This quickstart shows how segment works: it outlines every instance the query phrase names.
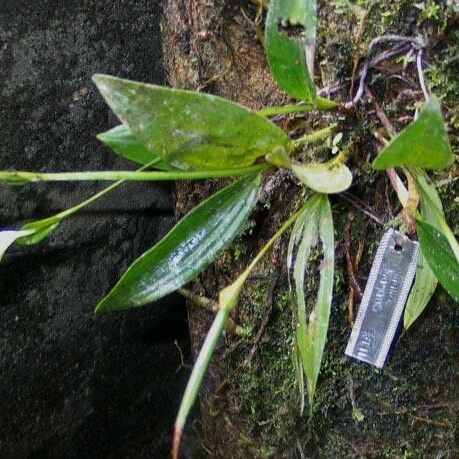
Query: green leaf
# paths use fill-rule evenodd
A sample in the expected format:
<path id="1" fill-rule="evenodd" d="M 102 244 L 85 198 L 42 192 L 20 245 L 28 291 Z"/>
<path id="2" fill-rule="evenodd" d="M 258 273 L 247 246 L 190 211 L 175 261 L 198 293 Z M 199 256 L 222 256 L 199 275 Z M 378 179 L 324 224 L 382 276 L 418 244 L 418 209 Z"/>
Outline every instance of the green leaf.
<path id="1" fill-rule="evenodd" d="M 212 95 L 145 84 L 104 75 L 95 75 L 93 79 L 99 90 L 122 123 L 128 125 L 134 136 L 150 151 L 154 152 L 169 164 L 182 169 L 211 170 L 238 168 L 252 165 L 258 157 L 263 156 L 279 145 L 288 149 L 290 142 L 287 136 L 282 130 L 265 118 L 237 104 Z"/>
<path id="2" fill-rule="evenodd" d="M 335 163 L 333 161 L 326 163 L 300 164 L 292 164 L 292 170 L 295 174 L 302 182 L 315 191 L 326 194 L 337 193 L 341 192 L 349 188 L 353 179 L 352 174 L 346 165 L 341 163 Z"/>
<path id="3" fill-rule="evenodd" d="M 451 245 L 444 233 L 433 226 L 421 220 L 417 220 L 417 232 L 425 258 L 433 272 L 447 292 L 451 295 L 456 302 L 459 302 L 459 260 L 455 254 Z"/>
<path id="4" fill-rule="evenodd" d="M 323 195 L 316 195 L 308 200 L 293 229 L 288 249 L 287 264 L 290 271 L 295 246 L 298 246 L 297 254 L 293 269 L 295 288 L 297 330 L 296 332 L 298 359 L 297 363 L 303 370 L 307 380 L 310 412 L 312 412 L 313 400 L 321 365 L 328 327 L 333 291 L 334 259 L 334 234 L 333 223 L 329 199 Z M 320 266 L 320 281 L 315 306 L 307 319 L 304 285 L 306 273 L 312 248 L 316 245 L 320 238 L 324 256 Z"/>
<path id="5" fill-rule="evenodd" d="M 307 101 L 314 101 L 316 97 L 316 92 L 312 74 L 313 72 L 317 25 L 317 0 L 271 0 L 267 14 L 265 40 L 267 58 L 271 71 L 279 85 L 292 97 Z"/>
<path id="6" fill-rule="evenodd" d="M 436 193 L 431 193 L 427 188 L 427 183 L 424 176 L 418 174 L 416 177 L 422 203 L 424 201 L 424 208 L 427 208 L 429 212 L 428 217 L 428 223 L 432 222 L 432 226 L 441 232 L 449 243 L 452 251 L 459 263 L 459 244 L 456 239 L 454 234 L 445 220 L 443 209 L 440 199 Z"/>
<path id="7" fill-rule="evenodd" d="M 122 124 L 106 132 L 97 135 L 97 138 L 117 154 L 131 161 L 144 165 L 148 164 L 157 158 L 158 160 L 154 166 L 157 169 L 166 171 L 175 169 L 171 165 L 161 159 L 153 152 L 144 147 L 134 136 L 128 126 Z"/>
<path id="8" fill-rule="evenodd" d="M 47 218 L 35 221 L 25 224 L 22 228 L 22 230 L 30 231 L 29 235 L 20 238 L 17 242 L 22 245 L 33 245 L 39 243 L 51 234 L 60 224 L 66 217 L 60 214 Z"/>
<path id="9" fill-rule="evenodd" d="M 430 268 L 422 252 L 422 247 L 419 254 L 419 260 L 414 283 L 409 296 L 404 314 L 404 328 L 407 330 L 417 319 L 427 306 L 437 286 L 438 282 L 437 278 Z M 419 171 L 413 171 L 412 173 L 416 181 L 420 196 L 421 212 L 421 216 L 423 220 L 440 230 L 441 226 L 437 220 L 437 214 L 440 213 L 444 219 L 444 215 L 442 205 L 436 189 L 432 185 L 428 183 L 423 173 Z"/>
<path id="10" fill-rule="evenodd" d="M 98 200 L 124 183 L 124 180 L 119 180 L 74 206 L 47 218 L 27 223 L 21 229 L 30 232 L 17 240 L 18 243 L 24 245 L 33 245 L 39 243 L 51 234 L 64 220 Z M 138 173 L 149 167 L 155 165 L 161 161 L 159 158 L 154 158 L 138 170 Z"/>
<path id="11" fill-rule="evenodd" d="M 163 239 L 137 259 L 128 269 L 114 288 L 97 306 L 96 312 L 124 309 L 141 306 L 154 301 L 174 291 L 193 279 L 217 257 L 239 232 L 247 219 L 257 200 L 261 180 L 260 175 L 252 175 L 237 181 L 221 190 L 203 202 L 183 218 Z"/>
<path id="12" fill-rule="evenodd" d="M 408 298 L 406 308 L 404 314 L 404 326 L 405 330 L 408 330 L 418 318 L 427 306 L 436 289 L 438 282 L 437 278 L 430 268 L 422 252 L 422 248 L 420 249 L 418 263 L 416 273 L 415 281 Z"/>
<path id="13" fill-rule="evenodd" d="M 454 159 L 442 115 L 440 105 L 436 97 L 433 96 L 424 106 L 418 118 L 414 121 L 390 142 L 382 151 L 374 161 L 372 165 L 374 169 L 386 169 L 394 167 L 407 166 L 417 166 L 429 169 L 439 169 L 446 168 L 452 165 Z"/>

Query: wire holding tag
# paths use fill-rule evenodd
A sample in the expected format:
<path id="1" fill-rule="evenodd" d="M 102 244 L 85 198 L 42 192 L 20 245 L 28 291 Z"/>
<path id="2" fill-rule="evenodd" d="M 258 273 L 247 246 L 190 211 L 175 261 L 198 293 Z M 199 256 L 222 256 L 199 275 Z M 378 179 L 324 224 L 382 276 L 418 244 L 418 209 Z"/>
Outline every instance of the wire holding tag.
<path id="1" fill-rule="evenodd" d="M 380 242 L 370 273 L 352 332 L 345 351 L 346 355 L 373 365 L 379 368 L 383 367 L 396 334 L 397 329 L 415 276 L 419 251 L 419 244 L 393 229 L 389 229 L 383 236 Z"/>

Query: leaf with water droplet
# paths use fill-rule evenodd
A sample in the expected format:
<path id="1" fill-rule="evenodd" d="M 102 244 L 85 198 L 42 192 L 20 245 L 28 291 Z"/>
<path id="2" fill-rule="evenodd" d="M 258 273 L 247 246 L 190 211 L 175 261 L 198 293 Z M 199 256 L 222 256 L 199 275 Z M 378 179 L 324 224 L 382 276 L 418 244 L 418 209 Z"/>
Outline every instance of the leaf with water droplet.
<path id="1" fill-rule="evenodd" d="M 429 265 L 433 272 L 447 292 L 459 303 L 459 261 L 455 254 L 449 241 L 443 232 L 431 225 L 421 220 L 417 220 L 417 233 L 420 240 L 423 253 Z"/>
<path id="2" fill-rule="evenodd" d="M 454 159 L 442 115 L 440 104 L 437 98 L 434 95 L 424 106 L 418 118 L 414 121 L 392 140 L 380 153 L 371 166 L 376 169 L 387 169 L 395 167 L 408 166 L 417 166 L 428 169 L 439 169 L 446 168 L 452 165 Z"/>
<path id="3" fill-rule="evenodd" d="M 257 200 L 261 179 L 260 175 L 245 177 L 222 189 L 203 202 L 189 213 L 160 241 L 153 247 L 138 258 L 128 269 L 110 293 L 97 305 L 96 312 L 125 309 L 141 306 L 154 301 L 176 290 L 193 279 L 221 253 L 241 230 Z"/>
<path id="4" fill-rule="evenodd" d="M 280 145 L 288 150 L 290 143 L 288 137 L 280 128 L 265 118 L 240 105 L 210 94 L 174 89 L 131 81 L 104 75 L 95 75 L 93 79 L 102 95 L 123 124 L 127 125 L 136 139 L 148 150 L 154 153 L 173 166 L 182 169 L 207 170 L 218 170 L 244 167 L 252 165 L 256 160 Z"/>
<path id="5" fill-rule="evenodd" d="M 421 246 L 418 260 L 418 264 L 414 283 L 408 298 L 404 314 L 404 328 L 407 329 L 414 323 L 427 306 L 437 286 L 438 282 L 437 278 L 429 266 L 423 254 Z M 421 206 L 420 213 L 423 220 L 440 230 L 441 230 L 441 225 L 436 216 L 440 214 L 444 220 L 443 208 L 440 199 L 436 190 L 427 180 L 426 176 L 419 170 L 413 170 L 412 174 L 415 179 L 421 200 L 420 201 Z"/>

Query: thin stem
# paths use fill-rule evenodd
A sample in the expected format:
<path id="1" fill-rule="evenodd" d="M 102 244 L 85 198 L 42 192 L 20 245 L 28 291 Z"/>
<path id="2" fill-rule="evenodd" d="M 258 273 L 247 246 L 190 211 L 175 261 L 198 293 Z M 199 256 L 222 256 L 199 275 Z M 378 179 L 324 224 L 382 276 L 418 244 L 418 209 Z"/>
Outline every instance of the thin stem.
<path id="1" fill-rule="evenodd" d="M 219 338 L 224 328 L 229 315 L 229 311 L 220 308 L 206 337 L 197 359 L 195 363 L 184 394 L 182 400 L 176 420 L 175 424 L 172 457 L 178 459 L 180 442 L 187 417 L 196 399 L 204 377 L 208 365 L 216 347 Z"/>
<path id="2" fill-rule="evenodd" d="M 344 105 L 345 108 L 349 109 L 357 105 L 363 94 L 365 87 L 365 82 L 370 68 L 382 60 L 391 57 L 401 51 L 402 47 L 397 47 L 393 50 L 389 50 L 389 52 L 384 53 L 379 57 L 373 60 L 369 57 L 375 46 L 385 42 L 394 42 L 411 44 L 412 47 L 416 49 L 422 49 L 425 45 L 419 38 L 408 37 L 392 34 L 389 35 L 379 36 L 372 40 L 368 48 L 367 57 L 361 72 L 360 73 L 360 77 L 359 86 L 353 99 Z"/>
<path id="3" fill-rule="evenodd" d="M 327 138 L 333 133 L 333 129 L 336 128 L 337 124 L 333 124 L 325 128 L 315 131 L 312 133 L 304 135 L 296 140 L 295 140 L 293 145 L 298 146 L 306 144 L 314 143 Z"/>
<path id="4" fill-rule="evenodd" d="M 250 0 L 250 2 L 259 7 L 263 9 L 263 10 L 267 10 L 269 2 L 268 0 Z"/>
<path id="5" fill-rule="evenodd" d="M 190 289 L 180 288 L 177 292 L 195 306 L 209 311 L 214 312 L 218 311 L 219 307 L 218 303 L 204 296 L 196 294 L 189 290 Z M 230 332 L 238 336 L 247 337 L 251 335 L 251 330 L 247 328 L 243 327 L 239 325 L 230 317 L 228 317 L 226 323 L 225 328 Z"/>
<path id="6" fill-rule="evenodd" d="M 262 109 L 257 111 L 257 115 L 258 114 L 262 116 L 269 117 L 285 114 L 296 113 L 309 112 L 315 110 L 321 111 L 337 109 L 340 105 L 328 99 L 322 98 L 317 98 L 315 104 L 311 103 L 301 104 L 298 105 L 292 104 L 281 106 L 275 106 Z"/>
<path id="7" fill-rule="evenodd" d="M 260 260 L 286 230 L 293 225 L 300 214 L 301 210 L 299 210 L 289 218 L 271 238 L 259 252 L 239 278 L 235 282 L 236 288 L 234 302 L 226 306 L 220 305 L 220 307 L 200 351 L 187 385 L 179 410 L 175 424 L 172 457 L 178 459 L 180 443 L 187 417 L 196 399 L 206 371 L 217 344 L 219 338 L 222 333 L 225 326 L 233 305 L 237 300 L 238 293 L 251 271 Z"/>
<path id="8" fill-rule="evenodd" d="M 245 275 L 247 277 L 256 265 L 263 257 L 274 244 L 285 232 L 290 227 L 294 224 L 301 212 L 301 209 L 296 212 L 287 220 L 284 223 L 279 229 L 262 248 L 246 269 L 241 277 Z"/>
<path id="9" fill-rule="evenodd" d="M 416 58 L 417 66 L 418 76 L 420 84 L 424 97 L 427 102 L 430 98 L 430 94 L 425 81 L 424 72 L 422 66 L 422 57 L 423 53 L 422 49 L 420 49 L 417 54 L 417 60 Z"/>
<path id="10" fill-rule="evenodd" d="M 55 215 L 56 218 L 62 219 L 68 217 L 99 199 L 125 182 L 125 180 L 118 180 L 118 181 L 110 185 L 104 189 L 85 200 L 79 204 L 71 208 L 61 212 Z M 156 164 L 162 160 L 159 158 L 155 158 L 154 160 L 140 168 L 139 168 L 137 172 L 140 172 Z"/>
<path id="11" fill-rule="evenodd" d="M 0 182 L 11 184 L 25 184 L 31 182 L 81 181 L 116 181 L 120 180 L 129 181 L 159 181 L 182 180 L 194 180 L 212 178 L 218 178 L 238 176 L 251 174 L 267 170 L 270 166 L 266 164 L 262 164 L 247 167 L 219 170 L 195 171 L 169 171 L 165 172 L 161 171 L 104 171 L 70 172 L 44 173 L 22 171 L 4 171 L 0 172 Z"/>

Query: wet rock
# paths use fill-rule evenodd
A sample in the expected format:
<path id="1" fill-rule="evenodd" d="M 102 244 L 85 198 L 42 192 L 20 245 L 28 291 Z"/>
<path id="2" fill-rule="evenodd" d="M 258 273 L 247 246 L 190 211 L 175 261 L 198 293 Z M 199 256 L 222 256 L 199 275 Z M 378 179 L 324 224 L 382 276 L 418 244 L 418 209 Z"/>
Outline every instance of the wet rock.
<path id="1" fill-rule="evenodd" d="M 127 184 L 102 201 L 63 224 L 45 243 L 29 248 L 13 246 L 0 266 L 0 456 L 5 457 L 167 457 L 170 431 L 177 406 L 177 391 L 181 391 L 186 373 L 180 367 L 180 354 L 174 340 L 187 352 L 187 337 L 182 301 L 175 296 L 134 312 L 93 316 L 93 307 L 132 261 L 166 232 L 173 222 L 171 186 L 162 184 Z M 121 160 L 98 143 L 94 135 L 115 125 L 116 121 L 90 81 L 92 74 L 99 72 L 163 84 L 159 30 L 160 0 L 124 1 L 71 0 L 64 2 L 49 1 L 35 2 L 5 0 L 0 10 L 0 168 L 56 171 L 75 170 L 93 170 L 136 167 Z M 31 184 L 21 188 L 0 187 L 0 227 L 17 226 L 27 221 L 51 215 L 76 203 L 105 186 L 97 183 Z"/>

